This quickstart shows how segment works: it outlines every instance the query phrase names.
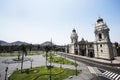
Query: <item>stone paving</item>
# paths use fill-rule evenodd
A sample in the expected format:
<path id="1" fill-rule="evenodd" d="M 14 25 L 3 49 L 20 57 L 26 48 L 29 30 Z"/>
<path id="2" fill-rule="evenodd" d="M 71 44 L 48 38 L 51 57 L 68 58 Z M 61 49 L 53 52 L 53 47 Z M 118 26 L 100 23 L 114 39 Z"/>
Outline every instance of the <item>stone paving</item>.
<path id="1" fill-rule="evenodd" d="M 20 69 L 21 69 L 21 63 L 17 63 L 7 64 L 1 62 L 7 59 L 12 59 L 16 57 L 0 57 L 0 80 L 4 80 L 5 76 L 5 68 L 8 67 L 8 76 L 10 76 L 17 68 Z M 66 79 L 67 80 L 89 80 L 93 78 L 92 74 L 91 74 L 86 65 L 80 62 L 75 61 L 80 65 L 77 67 L 77 69 L 82 71 L 81 72 L 81 73 L 77 75 L 79 76 L 74 76 L 70 78 Z M 33 59 L 33 61 L 32 65 L 33 63 L 32 67 L 36 67 L 45 65 L 46 60 L 45 59 L 45 58 L 41 56 L 43 55 L 36 55 L 34 56 L 28 56 L 28 57 Z M 25 63 L 24 61 L 24 65 L 23 68 L 30 68 L 31 66 L 31 62 L 30 61 L 26 61 Z M 66 68 L 75 69 L 75 66 L 69 65 L 62 65 L 63 68 Z M 51 64 L 57 67 L 60 67 L 60 64 L 53 64 L 53 63 Z M 69 59 L 69 60 L 74 61 L 70 59 Z M 65 58 L 67 59 L 69 58 Z"/>
<path id="2" fill-rule="evenodd" d="M 94 77 L 93 76 L 90 72 L 88 68 L 84 63 L 80 62 L 77 62 L 76 60 L 76 63 L 78 63 L 80 65 L 76 68 L 81 71 L 80 75 L 79 73 L 77 77 L 75 74 L 72 78 L 65 79 L 68 80 L 90 80 Z M 75 61 L 68 58 L 67 59 L 74 62 Z M 74 69 L 75 69 L 75 67 L 71 68 Z"/>

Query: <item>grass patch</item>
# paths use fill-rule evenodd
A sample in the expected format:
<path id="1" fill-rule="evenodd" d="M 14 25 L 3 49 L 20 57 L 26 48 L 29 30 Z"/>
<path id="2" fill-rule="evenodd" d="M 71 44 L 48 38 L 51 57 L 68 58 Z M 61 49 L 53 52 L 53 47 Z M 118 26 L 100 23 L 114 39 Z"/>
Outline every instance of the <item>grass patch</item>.
<path id="1" fill-rule="evenodd" d="M 10 77 L 9 76 L 10 80 L 48 80 L 49 78 L 49 73 L 50 71 L 47 67 L 44 66 L 40 67 L 39 67 L 31 69 L 24 69 L 22 74 L 20 71 L 15 71 Z M 52 80 L 63 80 L 69 77 L 70 76 L 75 75 L 75 70 L 67 69 L 60 68 L 55 67 L 51 68 L 52 70 Z M 79 71 L 78 72 L 79 74 Z"/>
<path id="2" fill-rule="evenodd" d="M 9 57 L 14 56 L 18 56 L 18 53 L 0 53 L 0 57 Z"/>
<path id="3" fill-rule="evenodd" d="M 46 57 L 47 54 L 48 59 L 50 56 L 54 57 L 57 55 L 50 53 L 52 54 L 48 53 L 46 54 L 43 54 L 43 57 Z"/>
<path id="4" fill-rule="evenodd" d="M 78 64 L 68 60 L 62 57 L 59 57 L 54 54 L 52 54 L 48 53 L 47 56 L 48 61 L 51 62 L 49 61 L 51 60 L 52 64 L 53 63 L 61 64 L 74 65 L 78 65 Z M 43 57 L 46 57 L 46 54 L 44 54 Z M 51 59 L 50 56 L 52 56 Z"/>
<path id="5" fill-rule="evenodd" d="M 61 57 L 53 57 L 51 60 L 52 63 L 64 64 L 73 65 L 79 65 L 77 64 L 76 64 L 73 62 Z M 50 56 L 48 59 L 49 63 L 50 61 Z"/>

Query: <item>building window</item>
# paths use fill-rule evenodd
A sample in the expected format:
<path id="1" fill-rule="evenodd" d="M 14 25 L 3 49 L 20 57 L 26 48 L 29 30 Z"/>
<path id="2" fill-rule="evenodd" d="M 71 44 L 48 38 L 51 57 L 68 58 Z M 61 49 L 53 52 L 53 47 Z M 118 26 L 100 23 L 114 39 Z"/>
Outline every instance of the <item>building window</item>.
<path id="1" fill-rule="evenodd" d="M 92 44 L 90 44 L 90 48 L 92 48 Z"/>
<path id="2" fill-rule="evenodd" d="M 102 39 L 102 35 L 103 34 L 99 33 L 99 39 Z"/>
<path id="3" fill-rule="evenodd" d="M 102 47 L 102 44 L 100 44 L 100 47 Z"/>
<path id="4" fill-rule="evenodd" d="M 100 51 L 103 52 L 103 50 Z"/>

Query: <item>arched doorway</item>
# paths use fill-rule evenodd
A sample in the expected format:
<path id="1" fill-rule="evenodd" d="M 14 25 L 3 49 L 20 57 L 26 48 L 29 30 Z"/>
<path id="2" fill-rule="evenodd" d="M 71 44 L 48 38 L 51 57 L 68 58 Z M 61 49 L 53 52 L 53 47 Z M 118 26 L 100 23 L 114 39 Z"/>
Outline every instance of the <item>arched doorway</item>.
<path id="1" fill-rule="evenodd" d="M 90 52 L 90 57 L 94 57 L 94 53 L 92 52 Z"/>
<path id="2" fill-rule="evenodd" d="M 92 58 L 93 56 L 94 58 L 94 51 L 92 50 L 88 50 L 88 56 Z"/>
<path id="3" fill-rule="evenodd" d="M 85 53 L 85 50 L 81 49 L 81 55 L 83 56 L 87 55 Z"/>
<path id="4" fill-rule="evenodd" d="M 76 55 L 78 55 L 78 51 L 76 49 L 75 54 Z"/>

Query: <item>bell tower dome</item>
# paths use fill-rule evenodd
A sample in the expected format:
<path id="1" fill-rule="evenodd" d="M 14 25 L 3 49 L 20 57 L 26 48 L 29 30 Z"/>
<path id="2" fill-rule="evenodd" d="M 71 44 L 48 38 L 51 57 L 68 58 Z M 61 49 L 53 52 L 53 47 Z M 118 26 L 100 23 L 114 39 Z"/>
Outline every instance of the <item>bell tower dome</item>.
<path id="1" fill-rule="evenodd" d="M 100 41 L 105 42 L 110 42 L 109 36 L 109 32 L 110 30 L 107 26 L 103 21 L 103 19 L 99 17 L 97 21 L 97 23 L 95 27 L 95 33 L 97 43 L 98 42 L 102 42 Z"/>
<path id="2" fill-rule="evenodd" d="M 75 29 L 73 29 L 72 32 L 70 39 L 71 37 L 71 43 L 77 43 L 78 41 L 78 36 Z"/>

